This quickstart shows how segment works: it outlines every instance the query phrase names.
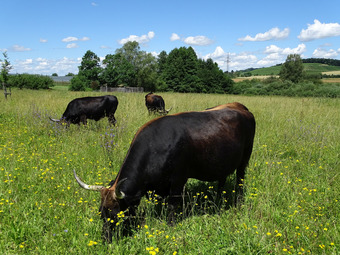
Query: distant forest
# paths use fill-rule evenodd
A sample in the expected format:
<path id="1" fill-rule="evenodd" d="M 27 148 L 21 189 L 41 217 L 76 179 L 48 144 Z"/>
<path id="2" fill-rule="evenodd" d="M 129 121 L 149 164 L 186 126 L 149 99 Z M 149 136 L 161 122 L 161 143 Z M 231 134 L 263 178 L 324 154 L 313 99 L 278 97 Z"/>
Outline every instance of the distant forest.
<path id="1" fill-rule="evenodd" d="M 325 64 L 333 66 L 340 66 L 340 60 L 334 59 L 317 58 L 308 58 L 306 59 L 302 59 L 302 62 L 305 63 L 316 63 Z"/>

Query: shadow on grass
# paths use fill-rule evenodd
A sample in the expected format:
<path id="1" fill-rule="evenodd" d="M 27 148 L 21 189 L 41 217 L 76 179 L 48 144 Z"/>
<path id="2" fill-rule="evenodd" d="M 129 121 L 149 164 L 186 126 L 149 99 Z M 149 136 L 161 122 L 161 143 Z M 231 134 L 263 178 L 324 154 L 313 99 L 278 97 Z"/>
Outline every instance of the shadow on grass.
<path id="1" fill-rule="evenodd" d="M 235 194 L 234 190 L 235 176 L 233 175 L 228 177 L 220 195 L 217 192 L 217 182 L 204 182 L 192 179 L 188 181 L 184 189 L 182 202 L 176 211 L 176 220 L 175 225 L 192 217 L 206 215 L 216 215 L 224 212 L 232 207 L 233 207 Z M 145 225 L 147 219 L 158 220 L 162 222 L 167 222 L 168 210 L 167 212 L 168 207 L 167 203 L 168 197 L 163 198 L 152 192 L 150 192 L 144 198 L 136 211 L 136 216 L 125 218 L 125 224 L 120 225 L 114 232 L 113 234 L 117 241 L 124 236 L 130 236 L 138 230 L 138 227 Z"/>
<path id="2" fill-rule="evenodd" d="M 234 185 L 235 181 L 232 174 L 232 176 L 228 177 L 226 183 L 223 188 L 221 194 L 218 194 L 217 189 L 217 182 L 204 182 L 192 179 L 186 184 L 183 194 L 182 201 L 176 212 L 176 223 L 186 220 L 188 218 L 195 216 L 200 216 L 208 214 L 211 215 L 218 214 L 227 210 L 234 205 L 234 196 L 235 198 Z M 141 204 L 138 210 L 138 218 L 143 220 L 138 224 L 142 224 L 146 217 L 156 218 L 167 223 L 167 218 L 168 214 L 167 210 L 168 208 L 167 203 L 168 197 L 163 198 L 151 192 L 150 191 L 146 197 L 146 203 Z"/>

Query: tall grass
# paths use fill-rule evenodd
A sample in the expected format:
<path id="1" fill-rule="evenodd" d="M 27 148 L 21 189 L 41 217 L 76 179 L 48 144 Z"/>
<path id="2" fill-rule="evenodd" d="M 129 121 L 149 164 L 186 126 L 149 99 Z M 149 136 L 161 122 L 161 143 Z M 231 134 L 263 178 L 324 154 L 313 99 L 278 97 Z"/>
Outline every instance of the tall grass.
<path id="1" fill-rule="evenodd" d="M 140 219 L 131 236 L 123 237 L 109 245 L 102 243 L 101 234 L 102 223 L 98 214 L 99 194 L 80 189 L 71 174 L 74 168 L 87 183 L 107 185 L 117 174 L 134 135 L 140 126 L 155 116 L 148 115 L 144 102 L 144 94 L 115 94 L 119 101 L 116 117 L 118 123 L 116 127 L 109 126 L 106 118 L 98 122 L 90 121 L 87 126 L 72 126 L 67 129 L 49 121 L 48 116 L 60 118 L 68 102 L 77 97 L 99 95 L 93 92 L 43 91 L 14 90 L 9 100 L 0 99 L 0 250 L 2 254 L 156 254 L 339 254 L 340 237 L 339 230 L 340 207 L 339 203 L 340 193 L 339 161 L 340 145 L 340 100 L 320 98 L 249 97 L 243 96 L 163 93 L 167 108 L 173 107 L 171 113 L 203 109 L 228 102 L 238 101 L 245 104 L 254 114 L 257 122 L 254 149 L 244 182 L 245 194 L 243 203 L 236 207 L 230 207 L 233 191 L 234 176 L 229 177 L 225 189 L 224 200 L 220 205 L 215 202 L 216 183 L 202 183 L 191 179 L 186 188 L 182 214 L 178 215 L 178 223 L 173 227 L 167 226 L 164 201 L 155 195 L 143 199 L 138 212 Z"/>

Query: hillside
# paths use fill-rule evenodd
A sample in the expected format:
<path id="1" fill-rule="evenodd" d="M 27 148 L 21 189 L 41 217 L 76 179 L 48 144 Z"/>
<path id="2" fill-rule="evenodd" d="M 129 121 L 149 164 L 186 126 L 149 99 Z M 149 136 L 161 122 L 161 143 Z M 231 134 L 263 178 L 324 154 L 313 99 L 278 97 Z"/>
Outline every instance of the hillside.
<path id="1" fill-rule="evenodd" d="M 317 63 L 303 63 L 304 68 L 307 73 L 322 73 L 327 74 L 329 71 L 330 75 L 333 72 L 340 72 L 340 66 L 333 66 L 325 64 Z M 280 71 L 281 67 L 281 65 L 276 65 L 278 66 L 274 66 L 265 68 L 261 68 L 246 72 L 249 73 L 253 76 L 263 76 L 278 75 Z"/>

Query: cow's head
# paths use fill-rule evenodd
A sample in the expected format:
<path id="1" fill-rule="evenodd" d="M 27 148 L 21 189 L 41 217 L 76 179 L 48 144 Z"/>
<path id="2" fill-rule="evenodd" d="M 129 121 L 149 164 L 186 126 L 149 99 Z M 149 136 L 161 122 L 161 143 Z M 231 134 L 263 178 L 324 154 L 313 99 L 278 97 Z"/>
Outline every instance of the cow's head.
<path id="1" fill-rule="evenodd" d="M 126 209 L 126 207 L 121 205 L 121 202 L 125 195 L 124 193 L 120 191 L 120 187 L 123 182 L 126 181 L 126 178 L 119 181 L 120 182 L 114 183 L 108 188 L 103 186 L 93 185 L 89 185 L 81 181 L 74 169 L 74 176 L 79 185 L 84 189 L 89 190 L 100 191 L 101 195 L 101 203 L 99 209 L 100 215 L 104 222 L 103 230 L 103 234 L 105 239 L 110 242 L 112 239 L 112 233 L 111 233 L 115 223 L 117 222 L 117 214 L 121 211 Z"/>

